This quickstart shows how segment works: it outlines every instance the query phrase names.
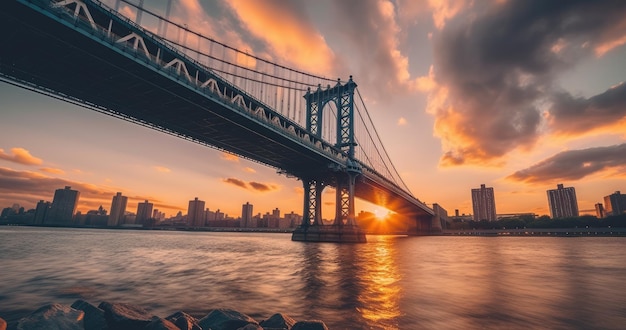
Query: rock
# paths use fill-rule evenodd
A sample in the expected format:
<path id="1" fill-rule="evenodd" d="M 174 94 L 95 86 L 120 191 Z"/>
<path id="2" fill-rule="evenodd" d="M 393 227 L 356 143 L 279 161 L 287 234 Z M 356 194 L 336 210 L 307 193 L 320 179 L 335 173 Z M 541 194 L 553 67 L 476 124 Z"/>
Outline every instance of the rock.
<path id="1" fill-rule="evenodd" d="M 295 324 L 294 325 L 291 329 L 292 330 L 328 330 L 327 326 L 325 325 L 323 321 L 317 320 L 308 320 L 306 321 L 300 321 Z"/>
<path id="2" fill-rule="evenodd" d="M 238 330 L 266 330 L 258 324 L 254 324 L 250 323 L 245 326 L 237 329 Z"/>
<path id="3" fill-rule="evenodd" d="M 105 318 L 105 314 L 103 310 L 93 305 L 86 301 L 82 300 L 77 300 L 70 306 L 75 309 L 83 311 L 85 315 L 84 318 L 84 330 L 105 330 L 109 328 L 107 322 Z"/>
<path id="4" fill-rule="evenodd" d="M 245 326 L 248 324 L 258 324 L 258 322 L 249 316 L 234 310 L 226 309 L 215 309 L 202 319 L 200 319 L 198 323 L 202 329 L 223 330 L 236 330 Z"/>
<path id="5" fill-rule="evenodd" d="M 149 324 L 144 328 L 142 329 L 147 330 L 179 330 L 179 327 L 178 327 L 173 323 L 165 319 L 162 319 L 158 317 L 154 316 Z"/>
<path id="6" fill-rule="evenodd" d="M 179 329 L 184 330 L 203 330 L 198 323 L 198 320 L 192 316 L 182 311 L 179 311 L 165 318 L 167 320 L 175 324 Z"/>
<path id="7" fill-rule="evenodd" d="M 31 314 L 19 320 L 17 327 L 18 330 L 69 330 L 83 330 L 83 324 L 84 312 L 73 308 L 67 305 L 63 305 L 55 303 L 43 306 Z"/>
<path id="8" fill-rule="evenodd" d="M 140 329 L 148 325 L 152 320 L 152 315 L 142 308 L 137 306 L 123 303 L 114 303 L 102 302 L 98 307 L 104 311 L 106 320 L 110 329 L 131 330 Z"/>
<path id="9" fill-rule="evenodd" d="M 259 323 L 265 329 L 284 329 L 289 330 L 295 325 L 296 321 L 290 317 L 284 314 L 276 313 L 266 320 Z"/>
<path id="10" fill-rule="evenodd" d="M 0 330 L 6 330 L 7 328 L 7 323 L 4 319 L 0 318 Z"/>

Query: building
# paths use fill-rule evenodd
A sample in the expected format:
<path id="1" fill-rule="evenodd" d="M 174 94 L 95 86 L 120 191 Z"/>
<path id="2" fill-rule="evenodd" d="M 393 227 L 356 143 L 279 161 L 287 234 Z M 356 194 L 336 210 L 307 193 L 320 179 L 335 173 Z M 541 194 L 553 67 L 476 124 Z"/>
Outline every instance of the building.
<path id="1" fill-rule="evenodd" d="M 612 194 L 604 197 L 605 212 L 606 216 L 614 216 L 626 213 L 626 195 L 622 195 L 620 191 L 617 191 Z"/>
<path id="2" fill-rule="evenodd" d="M 485 187 L 485 184 L 481 184 L 481 188 L 471 189 L 472 196 L 473 212 L 473 221 L 479 221 L 484 220 L 493 221 L 497 220 L 496 215 L 495 199 L 494 195 L 494 191 L 492 187 Z"/>
<path id="3" fill-rule="evenodd" d="M 595 205 L 596 217 L 599 219 L 601 219 L 605 217 L 606 215 L 605 210 L 602 203 L 596 203 Z"/>
<path id="4" fill-rule="evenodd" d="M 45 200 L 41 200 L 37 203 L 34 216 L 34 224 L 43 224 L 51 205 L 50 202 L 44 201 Z"/>
<path id="5" fill-rule="evenodd" d="M 126 210 L 128 198 L 122 195 L 120 191 L 114 196 L 113 196 L 109 217 L 107 222 L 107 226 L 121 226 L 124 222 L 124 217 Z"/>
<path id="6" fill-rule="evenodd" d="M 547 194 L 551 217 L 554 219 L 572 217 L 578 217 L 579 213 L 576 195 L 574 187 L 563 187 L 563 184 L 558 184 L 557 189 L 547 190 Z"/>
<path id="7" fill-rule="evenodd" d="M 70 186 L 65 186 L 65 188 L 56 190 L 51 204 L 44 221 L 45 224 L 65 225 L 69 225 L 73 224 L 73 217 L 76 211 L 77 206 L 80 194 L 77 190 L 72 190 Z"/>
<path id="8" fill-rule="evenodd" d="M 146 201 L 142 203 L 138 203 L 137 213 L 134 222 L 136 224 L 143 224 L 147 222 L 147 220 L 151 219 L 153 207 L 153 204 L 148 202 L 148 200 L 144 200 Z"/>
<path id="9" fill-rule="evenodd" d="M 194 200 L 189 201 L 187 219 L 187 225 L 194 227 L 204 227 L 206 218 L 205 211 L 205 201 L 199 200 L 196 196 Z"/>
<path id="10" fill-rule="evenodd" d="M 242 212 L 240 226 L 243 228 L 252 228 L 256 227 L 256 221 L 253 221 L 253 205 L 249 204 L 249 202 L 246 202 L 246 204 L 242 205 Z"/>

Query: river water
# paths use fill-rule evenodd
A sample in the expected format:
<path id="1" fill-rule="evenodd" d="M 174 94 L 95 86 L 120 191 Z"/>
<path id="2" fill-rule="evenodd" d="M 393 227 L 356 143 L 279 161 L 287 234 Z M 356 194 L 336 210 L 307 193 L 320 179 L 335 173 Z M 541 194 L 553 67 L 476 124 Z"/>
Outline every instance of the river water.
<path id="1" fill-rule="evenodd" d="M 245 313 L 260 321 L 277 312 L 283 312 L 297 320 L 320 319 L 333 329 L 625 329 L 626 323 L 626 238 L 597 237 L 414 237 L 368 236 L 368 244 L 344 244 L 291 242 L 289 234 L 108 230 L 20 227 L 0 227 L 0 316 L 13 324 L 21 316 L 47 303 L 56 302 L 70 304 L 77 299 L 84 299 L 96 305 L 102 301 L 121 302 L 139 305 L 164 318 L 179 309 L 201 318 L 214 308 L 231 308 Z"/>

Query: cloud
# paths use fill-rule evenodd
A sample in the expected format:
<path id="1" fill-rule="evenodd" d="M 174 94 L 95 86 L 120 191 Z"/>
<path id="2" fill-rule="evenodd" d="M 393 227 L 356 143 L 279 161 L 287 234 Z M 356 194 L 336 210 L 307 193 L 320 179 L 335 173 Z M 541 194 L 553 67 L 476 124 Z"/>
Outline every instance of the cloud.
<path id="1" fill-rule="evenodd" d="M 306 13 L 304 6 L 296 1 L 287 1 L 273 0 L 260 2 L 241 0 L 227 0 L 227 2 L 249 32 L 257 38 L 264 41 L 269 47 L 272 53 L 278 56 L 281 62 L 291 63 L 305 70 L 318 73 L 330 72 L 334 64 L 334 54 L 319 31 L 315 28 Z"/>
<path id="2" fill-rule="evenodd" d="M 40 171 L 52 174 L 57 174 L 61 175 L 65 174 L 65 171 L 61 170 L 63 169 L 53 168 L 40 168 Z"/>
<path id="3" fill-rule="evenodd" d="M 172 171 L 169 168 L 161 166 L 153 166 L 153 169 L 158 172 L 165 173 L 169 173 Z"/>
<path id="4" fill-rule="evenodd" d="M 0 149 L 0 159 L 2 159 L 13 162 L 25 165 L 40 165 L 44 162 L 39 158 L 32 156 L 29 151 L 23 148 L 16 147 L 11 149 L 11 154 L 7 154 L 3 149 Z"/>
<path id="5" fill-rule="evenodd" d="M 548 119 L 550 127 L 555 133 L 574 135 L 585 133 L 598 128 L 614 126 L 617 123 L 626 119 L 626 83 L 622 83 L 609 89 L 602 93 L 589 98 L 575 97 L 566 92 L 558 93 L 553 96 L 554 100 L 548 114 Z M 624 122 L 621 126 L 621 133 L 626 133 L 626 126 Z"/>
<path id="6" fill-rule="evenodd" d="M 530 167 L 516 172 L 507 177 L 508 180 L 529 183 L 553 183 L 556 181 L 570 181 L 577 180 L 590 175 L 597 174 L 607 171 L 612 170 L 623 173 L 626 171 L 626 143 L 623 144 L 605 147 L 598 147 L 579 150 L 572 150 L 561 152 Z"/>
<path id="7" fill-rule="evenodd" d="M 397 122 L 397 126 L 404 126 L 408 124 L 407 120 L 403 117 L 400 117 Z"/>
<path id="8" fill-rule="evenodd" d="M 424 85 L 423 78 L 412 79 L 409 69 L 409 59 L 402 51 L 399 37 L 402 31 L 398 23 L 402 18 L 396 17 L 396 12 L 401 11 L 403 7 L 396 7 L 392 1 L 384 0 L 368 0 L 357 3 L 346 1 L 340 1 L 332 2 L 328 11 L 332 16 L 331 23 L 335 31 L 340 31 L 342 45 L 335 45 L 339 49 L 349 47 L 350 51 L 360 55 L 345 60 L 345 65 L 350 72 L 355 72 L 355 78 L 357 82 L 366 86 L 375 86 L 375 88 L 367 91 L 368 95 L 374 94 L 379 98 L 387 98 L 391 95 L 413 92 Z M 419 12 L 419 8 L 402 3 L 413 11 Z"/>
<path id="9" fill-rule="evenodd" d="M 278 188 L 274 185 L 261 183 L 255 182 L 249 182 L 250 187 L 258 191 L 265 192 L 275 190 Z"/>
<path id="10" fill-rule="evenodd" d="M 490 3 L 479 2 L 457 13 L 433 36 L 434 52 L 434 80 L 436 84 L 429 96 L 428 111 L 435 116 L 435 135 L 441 138 L 444 154 L 440 160 L 441 166 L 468 165 L 500 165 L 507 154 L 515 149 L 530 150 L 535 147 L 539 137 L 547 134 L 541 111 L 554 100 L 559 100 L 556 84 L 556 77 L 583 59 L 594 56 L 593 49 L 624 36 L 616 31 L 615 26 L 621 26 L 626 18 L 626 2 L 546 2 L 539 0 L 510 0 Z M 557 103 L 554 108 L 552 127 L 565 127 L 559 121 L 569 109 L 563 108 Z M 567 100 L 561 95 L 561 103 Z"/>
<path id="11" fill-rule="evenodd" d="M 228 161 L 235 162 L 239 162 L 239 157 L 235 155 L 229 153 L 225 153 L 225 152 L 221 154 L 221 159 Z"/>
<path id="12" fill-rule="evenodd" d="M 256 173 L 256 170 L 250 167 L 245 167 L 244 170 L 245 171 L 249 173 Z"/>
<path id="13" fill-rule="evenodd" d="M 267 192 L 271 191 L 278 190 L 278 186 L 274 184 L 262 183 L 252 181 L 250 182 L 246 182 L 242 180 L 234 178 L 227 178 L 222 180 L 224 182 L 242 188 L 255 191 L 262 192 Z"/>
<path id="14" fill-rule="evenodd" d="M 223 179 L 223 182 L 237 186 L 243 188 L 247 189 L 247 185 L 246 182 L 243 181 L 238 179 L 232 178 L 225 178 L 227 179 Z"/>

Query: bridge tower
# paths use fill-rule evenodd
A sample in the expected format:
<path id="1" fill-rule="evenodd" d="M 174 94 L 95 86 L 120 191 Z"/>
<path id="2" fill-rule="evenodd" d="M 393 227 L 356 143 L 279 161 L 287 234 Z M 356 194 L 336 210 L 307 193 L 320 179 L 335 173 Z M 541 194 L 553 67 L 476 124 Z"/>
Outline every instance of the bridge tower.
<path id="1" fill-rule="evenodd" d="M 322 138 L 323 110 L 327 104 L 333 103 L 337 110 L 335 147 L 341 150 L 345 157 L 345 165 L 331 167 L 332 175 L 328 175 L 326 169 L 321 169 L 317 172 L 308 174 L 301 178 L 304 186 L 304 208 L 302 224 L 295 230 L 291 239 L 295 241 L 340 242 L 366 242 L 364 231 L 359 228 L 355 220 L 355 207 L 354 203 L 355 191 L 355 183 L 362 170 L 355 158 L 354 109 L 354 91 L 357 86 L 350 76 L 349 81 L 343 85 L 339 79 L 335 86 L 323 90 L 320 86 L 313 92 L 309 89 L 304 97 L 307 103 L 306 118 L 306 129 L 318 138 Z M 333 185 L 336 189 L 335 218 L 331 225 L 325 225 L 322 220 L 321 205 L 322 190 L 329 185 Z"/>

